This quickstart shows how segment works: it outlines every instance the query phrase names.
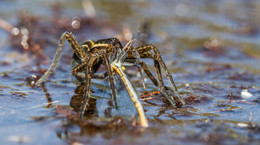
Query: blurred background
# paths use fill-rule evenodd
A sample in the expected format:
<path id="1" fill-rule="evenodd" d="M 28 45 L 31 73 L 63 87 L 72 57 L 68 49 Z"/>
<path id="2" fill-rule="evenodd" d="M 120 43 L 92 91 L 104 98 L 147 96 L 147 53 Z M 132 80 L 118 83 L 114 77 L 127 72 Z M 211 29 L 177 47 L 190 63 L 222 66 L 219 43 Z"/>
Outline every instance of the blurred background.
<path id="1" fill-rule="evenodd" d="M 260 68 L 259 64 L 260 52 L 260 1 L 254 0 L 231 0 L 227 1 L 215 0 L 199 0 L 195 2 L 191 0 L 178 1 L 174 0 L 86 0 L 39 0 L 35 1 L 31 0 L 22 1 L 16 0 L 0 0 L 0 117 L 0 139 L 3 144 L 88 144 L 168 144 L 173 142 L 177 144 L 249 144 L 258 144 L 260 137 L 260 115 L 259 111 L 260 93 Z M 74 117 L 80 104 L 78 98 L 82 97 L 82 90 L 70 73 L 70 62 L 73 53 L 66 42 L 62 57 L 55 74 L 50 77 L 43 86 L 37 88 L 33 85 L 48 68 L 55 53 L 61 34 L 66 31 L 72 32 L 79 43 L 91 39 L 95 40 L 113 37 L 117 37 L 123 44 L 127 43 L 138 30 L 145 30 L 149 35 L 146 43 L 151 43 L 158 47 L 168 68 L 172 74 L 178 88 L 186 103 L 182 108 L 172 108 L 162 95 L 158 94 L 147 96 L 152 99 L 141 98 L 150 126 L 147 130 L 142 131 L 135 127 L 136 121 L 133 117 L 136 113 L 135 109 L 127 104 L 132 101 L 127 96 L 126 90 L 120 93 L 122 110 L 117 111 L 108 107 L 108 101 L 110 97 L 107 80 L 93 80 L 92 90 L 94 90 L 92 104 L 89 110 L 89 120 L 81 121 Z M 135 84 L 137 92 L 141 95 L 143 90 L 139 76 L 134 75 L 137 71 L 131 69 L 132 73 L 131 80 Z M 152 92 L 159 91 L 149 79 L 145 79 L 148 91 Z M 146 60 L 154 75 L 153 61 Z M 112 112 L 112 116 L 124 116 L 123 119 L 111 117 L 107 112 Z M 165 79 L 166 86 L 171 84 Z"/>

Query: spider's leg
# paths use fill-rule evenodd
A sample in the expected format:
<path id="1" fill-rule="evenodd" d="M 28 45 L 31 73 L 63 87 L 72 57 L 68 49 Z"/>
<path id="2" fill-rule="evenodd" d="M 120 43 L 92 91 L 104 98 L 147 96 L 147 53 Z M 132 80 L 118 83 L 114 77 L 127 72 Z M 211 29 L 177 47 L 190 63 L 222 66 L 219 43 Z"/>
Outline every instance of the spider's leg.
<path id="1" fill-rule="evenodd" d="M 160 87 L 159 86 L 157 79 L 156 79 L 148 68 L 147 64 L 144 62 L 140 60 L 139 63 L 140 64 L 142 69 L 143 69 L 146 74 L 150 79 L 156 87 Z M 152 54 L 148 51 L 152 48 L 145 46 L 136 48 L 138 52 L 139 53 L 141 58 L 150 58 Z"/>
<path id="2" fill-rule="evenodd" d="M 68 41 L 71 47 L 74 51 L 77 56 L 81 59 L 84 59 L 85 55 L 84 51 L 82 50 L 77 42 L 71 34 L 67 32 L 65 32 L 65 34 L 64 32 L 60 38 L 59 44 L 54 58 L 50 67 L 45 73 L 36 83 L 36 85 L 38 85 L 40 84 L 50 76 L 54 71 L 60 59 L 61 52 L 64 46 L 64 43 L 65 39 Z"/>
<path id="3" fill-rule="evenodd" d="M 132 47 L 131 46 L 131 51 L 132 55 L 135 59 L 135 60 L 134 64 L 137 65 L 139 64 L 140 60 L 140 55 L 136 48 Z"/>
<path id="4" fill-rule="evenodd" d="M 147 65 L 141 60 L 141 56 L 140 56 L 141 54 L 143 58 L 145 54 L 145 51 L 148 51 L 152 48 L 146 47 L 140 47 L 134 48 L 136 47 L 132 47 L 128 46 L 130 47 L 126 47 L 124 48 L 128 50 L 126 52 L 125 50 L 124 59 L 123 57 L 124 61 L 122 64 L 124 66 L 137 66 L 140 73 L 144 90 L 145 93 L 146 91 L 146 89 L 142 73 L 142 70 L 139 68 L 143 68 L 143 69 L 147 75 L 158 88 L 158 83 L 157 81 L 152 74 L 148 69 Z M 141 66 L 141 67 L 139 66 L 140 64 Z M 150 56 L 149 54 L 148 56 Z M 130 50 L 132 51 L 129 51 Z"/>
<path id="5" fill-rule="evenodd" d="M 77 65 L 77 66 L 73 68 L 71 72 L 73 76 L 77 78 L 79 81 L 84 82 L 86 78 L 86 75 L 84 73 L 80 73 L 78 72 L 83 72 L 86 68 L 88 64 L 88 61 L 84 61 L 86 62 L 83 62 Z"/>
<path id="6" fill-rule="evenodd" d="M 71 33 L 66 32 L 61 36 L 64 36 L 69 43 L 74 52 L 82 62 L 83 62 L 86 56 L 85 52 L 83 50 L 75 39 Z"/>
<path id="7" fill-rule="evenodd" d="M 144 84 L 144 79 L 142 74 L 142 70 L 139 66 L 139 64 L 141 61 L 140 56 L 138 52 L 135 48 L 128 46 L 130 47 L 126 47 L 126 49 L 128 49 L 123 56 L 120 61 L 124 60 L 124 62 L 120 64 L 122 64 L 122 66 L 137 66 L 138 68 L 139 73 L 140 71 L 141 80 L 142 78 L 142 83 L 144 90 L 144 92 L 148 92 L 146 90 L 145 82 Z M 128 50 L 132 49 L 131 50 L 131 51 Z"/>
<path id="8" fill-rule="evenodd" d="M 137 66 L 138 68 L 142 68 L 146 74 L 154 84 L 154 85 L 158 87 L 158 82 L 149 70 L 145 62 L 144 62 L 140 59 L 141 57 L 144 58 L 150 58 L 151 54 L 149 52 L 145 52 L 148 51 L 152 48 L 145 46 L 142 47 L 139 47 L 135 49 L 136 54 L 138 51 L 138 55 L 134 55 L 137 56 L 136 59 L 133 55 L 132 57 L 133 54 L 130 55 L 130 58 L 129 56 L 129 54 L 125 60 L 125 62 L 121 65 L 128 66 Z M 143 79 L 142 75 L 142 71 L 139 69 L 140 74 L 142 78 L 142 81 Z M 145 91 L 145 86 L 144 81 L 143 81 L 143 86 Z M 138 59 L 138 61 L 135 60 Z M 139 64 L 136 63 L 139 62 Z M 140 65 L 142 66 L 139 66 Z"/>
<path id="9" fill-rule="evenodd" d="M 80 119 L 82 119 L 84 115 L 86 108 L 88 105 L 88 104 L 90 97 L 90 93 L 91 79 L 92 67 L 94 63 L 98 58 L 98 56 L 94 55 L 95 56 L 90 56 L 90 57 L 86 66 L 85 77 L 86 75 L 86 90 L 85 90 L 83 103 L 80 109 Z"/>
<path id="10" fill-rule="evenodd" d="M 141 61 L 138 63 L 140 63 L 142 68 L 146 74 L 156 87 L 158 87 L 158 82 L 148 68 L 148 67 L 145 62 Z"/>
<path id="11" fill-rule="evenodd" d="M 138 65 L 141 62 L 140 55 L 136 48 L 135 47 L 131 47 L 130 45 L 128 46 L 124 49 L 128 49 L 123 51 L 125 51 L 125 53 L 121 59 L 122 60 L 123 58 L 124 62 L 122 65 L 125 66 L 137 66 L 138 68 L 139 73 L 140 71 L 141 80 L 142 78 L 142 83 L 144 90 L 144 92 L 147 92 L 146 89 L 143 76 L 142 73 L 142 71 Z M 126 62 L 129 61 L 131 62 Z M 129 51 L 130 50 L 132 51 Z M 129 58 L 126 58 L 127 57 Z"/>
<path id="12" fill-rule="evenodd" d="M 80 45 L 82 49 L 86 51 L 86 53 L 89 53 L 91 49 L 95 43 L 96 42 L 92 40 L 88 40 L 84 42 Z"/>
<path id="13" fill-rule="evenodd" d="M 85 70 L 88 63 L 87 61 L 85 62 L 83 62 L 79 64 L 75 67 L 72 69 L 72 75 L 76 77 L 79 81 L 84 82 L 86 78 L 85 74 L 83 73 L 78 73 L 84 71 L 84 68 Z M 101 74 L 92 74 L 92 78 L 97 79 L 102 79 L 106 78 L 108 74 L 107 73 L 106 71 L 105 73 Z"/>
<path id="14" fill-rule="evenodd" d="M 96 44 L 101 43 L 111 44 L 116 47 L 122 48 L 121 42 L 116 38 L 107 38 L 105 39 L 101 39 L 96 41 Z"/>
<path id="15" fill-rule="evenodd" d="M 142 74 L 142 70 L 139 66 L 138 69 L 138 70 L 140 73 L 141 78 L 143 87 L 144 89 L 144 93 L 147 93 L 146 87 L 144 81 L 144 79 Z"/>
<path id="16" fill-rule="evenodd" d="M 141 61 L 139 62 L 141 65 L 141 67 L 149 78 L 153 83 L 156 87 L 158 87 L 158 83 L 157 79 L 156 79 L 148 68 L 147 64 L 145 62 Z M 164 86 L 166 90 L 171 90 L 169 87 L 165 86 Z"/>
<path id="17" fill-rule="evenodd" d="M 154 60 L 154 64 L 157 76 L 157 77 L 159 84 L 159 88 L 160 88 L 162 92 L 168 100 L 172 105 L 172 106 L 176 107 L 176 102 L 174 100 L 173 96 L 169 94 L 167 90 L 165 89 L 163 80 L 162 75 L 161 68 L 159 63 L 155 58 Z"/>
<path id="18" fill-rule="evenodd" d="M 132 62 L 131 64 L 132 60 L 136 60 L 134 59 L 131 60 L 131 62 L 127 62 L 128 61 L 131 59 L 127 59 L 126 62 L 123 63 L 122 62 L 122 66 L 136 66 L 137 67 L 139 72 L 140 72 L 141 79 L 144 90 L 144 92 L 148 92 L 146 90 L 145 82 L 144 84 L 144 79 L 142 73 L 142 66 L 143 68 L 142 64 L 141 67 L 138 65 L 140 64 L 143 63 L 140 59 L 138 62 L 140 63 L 138 64 L 138 63 L 134 61 L 133 64 Z M 155 78 L 154 80 L 157 82 Z M 150 76 L 149 77 L 151 80 Z"/>
<path id="19" fill-rule="evenodd" d="M 164 95 L 175 108 L 176 104 L 174 100 L 174 99 L 168 90 L 170 90 L 171 89 L 165 86 L 164 87 L 164 83 L 162 78 L 160 64 L 159 65 L 158 61 L 153 61 L 155 62 L 154 66 L 155 64 L 157 74 L 158 82 L 149 70 L 147 66 L 143 61 L 139 60 L 139 63 L 143 69 L 146 74 L 154 84 L 155 86 L 159 87 L 162 92 Z M 147 45 L 136 48 L 136 49 L 138 52 L 140 57 L 143 58 L 151 58 L 155 60 L 154 54 L 153 54 L 150 52 L 149 52 L 152 48 L 151 49 L 150 45 Z M 128 66 L 132 65 L 136 65 L 136 63 L 132 61 L 134 61 L 139 58 L 134 59 L 136 58 L 127 57 L 125 60 L 126 62 L 122 65 L 126 65 Z M 128 63 L 129 62 L 131 63 Z"/>
<path id="20" fill-rule="evenodd" d="M 158 80 L 155 79 L 152 74 L 148 69 L 147 65 L 143 62 L 141 62 L 141 64 L 144 70 L 147 75 L 151 80 L 154 84 L 160 88 L 162 92 L 170 102 L 173 106 L 176 106 L 173 96 L 169 90 L 173 91 L 176 96 L 177 96 L 179 101 L 183 104 L 184 104 L 184 102 L 180 96 L 179 96 L 176 85 L 175 84 L 171 75 L 162 59 L 159 51 L 156 47 L 150 44 L 148 45 L 147 45 L 137 48 L 137 50 L 140 54 L 141 58 L 152 58 L 154 61 L 154 65 L 156 70 L 157 78 Z M 170 80 L 173 87 L 173 90 L 168 87 L 164 86 L 163 77 L 162 78 L 161 66 L 167 74 L 167 76 Z M 151 53 L 150 50 L 153 50 L 154 53 Z"/>
<path id="21" fill-rule="evenodd" d="M 108 59 L 106 55 L 103 55 L 104 61 L 105 61 L 105 65 L 109 79 L 109 83 L 112 91 L 112 99 L 114 103 L 116 109 L 118 109 L 117 100 L 116 88 L 114 82 L 114 78 L 112 73 L 111 66 Z"/>
<path id="22" fill-rule="evenodd" d="M 181 98 L 178 92 L 178 90 L 176 86 L 172 76 L 165 64 L 158 49 L 153 45 L 150 45 L 150 47 L 151 47 L 155 54 L 154 60 L 155 60 L 161 65 L 164 70 L 165 72 L 166 70 L 166 75 L 170 80 L 171 83 L 173 87 L 173 91 L 174 93 L 177 97 L 180 102 L 183 106 L 185 104 L 184 100 Z"/>

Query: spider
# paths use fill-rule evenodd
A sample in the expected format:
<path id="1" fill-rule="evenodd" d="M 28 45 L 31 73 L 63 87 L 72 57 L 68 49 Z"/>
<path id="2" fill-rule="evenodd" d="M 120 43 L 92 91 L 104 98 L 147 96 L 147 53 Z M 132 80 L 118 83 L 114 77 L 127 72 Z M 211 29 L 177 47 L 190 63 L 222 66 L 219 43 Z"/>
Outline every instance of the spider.
<path id="1" fill-rule="evenodd" d="M 74 77 L 81 82 L 86 84 L 86 89 L 85 91 L 83 103 L 80 110 L 80 118 L 83 118 L 84 113 L 88 104 L 91 92 L 90 87 L 92 78 L 101 79 L 108 77 L 111 90 L 113 104 L 116 109 L 118 108 L 117 101 L 117 94 L 114 81 L 114 74 L 116 74 L 120 77 L 124 84 L 138 111 L 140 118 L 141 125 L 145 127 L 148 126 L 147 120 L 144 114 L 144 112 L 131 83 L 127 78 L 127 77 L 122 69 L 125 66 L 136 66 L 142 68 L 146 74 L 151 80 L 155 86 L 159 87 L 164 96 L 168 99 L 172 106 L 176 107 L 176 102 L 181 102 L 181 105 L 185 103 L 179 95 L 176 87 L 172 77 L 165 64 L 163 61 L 158 49 L 152 44 L 141 46 L 136 48 L 132 47 L 132 43 L 134 42 L 134 38 L 126 44 L 124 48 L 122 46 L 119 40 L 116 38 L 101 39 L 96 41 L 91 40 L 85 41 L 80 46 L 71 33 L 64 32 L 60 38 L 60 40 L 56 54 L 50 67 L 46 73 L 36 82 L 36 85 L 39 85 L 51 75 L 54 71 L 59 61 L 61 52 L 63 48 L 65 40 L 66 39 L 69 43 L 74 52 L 72 62 L 72 70 L 71 72 Z M 157 79 L 152 75 L 147 66 L 140 58 L 150 58 L 154 60 L 154 65 L 156 69 Z M 170 79 L 173 89 L 170 88 L 164 85 L 163 78 L 161 72 L 161 67 L 166 71 L 167 75 Z M 102 74 L 95 74 L 102 65 L 104 65 L 106 69 L 106 72 Z M 177 97 L 176 99 L 174 93 Z"/>

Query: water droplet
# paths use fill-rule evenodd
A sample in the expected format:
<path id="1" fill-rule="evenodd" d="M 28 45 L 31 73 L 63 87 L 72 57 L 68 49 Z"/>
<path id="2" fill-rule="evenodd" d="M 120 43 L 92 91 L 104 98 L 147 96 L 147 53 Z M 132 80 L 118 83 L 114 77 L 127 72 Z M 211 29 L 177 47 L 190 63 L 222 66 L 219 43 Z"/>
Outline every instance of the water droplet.
<path id="1" fill-rule="evenodd" d="M 76 20 L 73 20 L 71 24 L 72 28 L 77 29 L 81 28 L 80 27 L 80 21 Z"/>

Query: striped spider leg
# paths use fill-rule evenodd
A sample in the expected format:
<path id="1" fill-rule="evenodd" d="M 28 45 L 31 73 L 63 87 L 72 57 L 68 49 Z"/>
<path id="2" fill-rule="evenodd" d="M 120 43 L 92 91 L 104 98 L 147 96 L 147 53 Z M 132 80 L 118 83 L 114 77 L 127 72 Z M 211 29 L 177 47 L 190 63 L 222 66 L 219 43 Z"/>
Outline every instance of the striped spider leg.
<path id="1" fill-rule="evenodd" d="M 80 82 L 86 83 L 86 88 L 84 96 L 84 100 L 80 110 L 80 118 L 83 118 L 84 113 L 88 105 L 88 101 L 90 96 L 90 91 L 91 79 L 94 78 L 102 79 L 108 76 L 111 89 L 112 93 L 112 99 L 117 110 L 117 97 L 112 70 L 110 64 L 111 59 L 115 59 L 115 58 L 122 47 L 120 42 L 115 38 L 103 39 L 96 41 L 89 40 L 80 45 L 78 43 L 74 38 L 71 33 L 65 32 L 60 38 L 60 40 L 56 54 L 49 69 L 45 73 L 36 83 L 36 85 L 40 85 L 44 81 L 53 73 L 60 59 L 61 52 L 63 48 L 65 39 L 69 42 L 70 45 L 74 52 L 72 64 L 72 75 L 76 77 Z M 101 65 L 102 64 L 106 67 L 106 72 L 103 74 L 95 74 Z"/>
<path id="2" fill-rule="evenodd" d="M 153 45 L 151 44 L 147 44 L 149 45 L 140 46 L 136 48 L 132 47 L 127 49 L 133 49 L 129 51 L 128 52 L 122 61 L 124 62 L 123 65 L 131 66 L 138 66 L 143 69 L 143 70 L 153 83 L 155 86 L 159 87 L 161 91 L 163 94 L 171 104 L 174 107 L 180 106 L 185 104 L 185 103 L 179 94 L 176 86 L 171 74 L 165 64 L 158 49 Z M 157 77 L 157 79 L 155 79 L 155 78 L 148 68 L 146 64 L 146 63 L 141 60 L 143 58 L 148 58 L 153 59 Z M 164 83 L 162 75 L 162 68 L 166 73 L 166 75 L 169 79 L 172 85 L 173 89 L 164 85 Z M 177 102 L 178 104 L 175 103 Z"/>

